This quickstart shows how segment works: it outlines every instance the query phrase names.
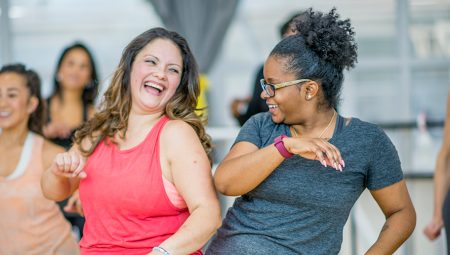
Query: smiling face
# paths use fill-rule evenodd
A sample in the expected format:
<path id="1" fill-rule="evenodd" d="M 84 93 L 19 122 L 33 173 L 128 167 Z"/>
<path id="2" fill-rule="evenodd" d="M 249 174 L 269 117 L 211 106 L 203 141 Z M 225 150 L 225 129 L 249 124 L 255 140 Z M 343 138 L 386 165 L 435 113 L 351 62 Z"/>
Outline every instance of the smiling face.
<path id="1" fill-rule="evenodd" d="M 22 125 L 26 126 L 31 113 L 36 109 L 38 102 L 36 97 L 30 97 L 30 93 L 26 85 L 27 80 L 23 76 L 13 72 L 5 72 L 0 75 L 0 128 L 5 129 L 12 129 Z"/>
<path id="2" fill-rule="evenodd" d="M 132 111 L 137 113 L 144 114 L 163 112 L 167 102 L 171 99 L 180 83 L 183 69 L 183 62 L 180 50 L 173 42 L 167 39 L 163 39 L 157 38 L 152 41 L 143 48 L 137 55 L 132 65 L 131 78 L 130 77 L 131 85 Z"/>
<path id="3" fill-rule="evenodd" d="M 65 89 L 83 89 L 91 80 L 92 73 L 92 69 L 89 56 L 87 52 L 80 48 L 73 48 L 66 54 L 61 63 L 58 73 L 58 78 L 60 81 L 61 86 Z"/>
<path id="4" fill-rule="evenodd" d="M 302 104 L 303 104 L 302 95 L 301 84 L 277 89 L 275 92 L 275 96 L 269 98 L 264 90 L 261 92 L 261 98 L 265 100 L 269 108 L 269 110 L 272 115 L 272 120 L 276 123 L 281 123 L 292 124 L 294 121 L 297 115 L 301 114 Z M 264 73 L 265 81 L 270 84 L 275 84 L 300 79 L 295 74 L 286 72 L 283 67 L 286 64 L 284 59 L 280 57 L 270 56 L 266 61 L 264 67 Z"/>

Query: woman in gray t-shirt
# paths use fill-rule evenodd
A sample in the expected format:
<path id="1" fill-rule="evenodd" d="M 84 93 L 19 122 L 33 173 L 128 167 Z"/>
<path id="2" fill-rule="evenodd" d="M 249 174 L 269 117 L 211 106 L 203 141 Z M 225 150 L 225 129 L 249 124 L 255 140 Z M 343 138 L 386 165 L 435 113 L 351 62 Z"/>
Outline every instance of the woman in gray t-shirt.
<path id="1" fill-rule="evenodd" d="M 392 254 L 411 234 L 415 226 L 416 215 L 405 184 L 396 148 L 383 131 L 375 125 L 354 118 L 348 119 L 342 117 L 336 111 L 343 80 L 343 70 L 353 67 L 357 57 L 353 28 L 348 20 L 341 20 L 334 9 L 327 14 L 308 10 L 309 17 L 296 21 L 298 34 L 286 38 L 276 45 L 265 62 L 264 77 L 261 83 L 264 90 L 261 95 L 269 107 L 269 112 L 257 114 L 248 120 L 242 128 L 231 150 L 217 169 L 214 177 L 217 189 L 225 195 L 240 196 L 229 210 L 223 223 L 206 251 L 206 255 L 235 254 L 243 255 L 256 254 L 338 254 L 341 245 L 343 228 L 352 207 L 364 189 L 368 188 L 386 217 L 386 221 L 377 240 L 366 254 Z"/>

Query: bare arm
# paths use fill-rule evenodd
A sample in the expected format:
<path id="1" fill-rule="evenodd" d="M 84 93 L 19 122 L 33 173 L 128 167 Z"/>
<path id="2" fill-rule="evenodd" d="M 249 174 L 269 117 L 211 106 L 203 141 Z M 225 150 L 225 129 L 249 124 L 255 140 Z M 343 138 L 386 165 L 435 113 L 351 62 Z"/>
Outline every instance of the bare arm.
<path id="1" fill-rule="evenodd" d="M 83 178 L 87 176 L 82 170 L 84 166 L 85 158 L 80 154 L 74 145 L 69 152 L 64 152 L 56 154 L 51 162 L 41 177 L 41 188 L 45 197 L 51 200 L 57 201 L 61 201 L 67 198 L 78 188 L 79 182 L 79 178 Z"/>
<path id="2" fill-rule="evenodd" d="M 449 176 L 448 176 L 450 169 L 450 92 L 447 98 L 447 112 L 443 134 L 444 134 L 443 141 L 442 145 L 437 158 L 434 176 L 434 209 L 432 221 L 425 227 L 424 232 L 427 237 L 431 240 L 433 240 L 438 237 L 443 226 L 443 219 L 442 212 L 444 200 L 449 186 L 448 180 Z"/>
<path id="3" fill-rule="evenodd" d="M 401 181 L 384 188 L 370 191 L 372 195 L 380 207 L 386 218 L 386 221 L 382 229 L 376 242 L 369 249 L 366 254 L 393 254 L 412 233 L 415 227 L 416 221 L 416 217 L 415 210 L 412 203 L 404 180 Z"/>
<path id="4" fill-rule="evenodd" d="M 273 144 L 271 144 L 263 148 L 259 149 L 254 144 L 247 142 L 240 142 L 235 144 L 223 161 L 219 164 L 214 177 L 216 188 L 225 195 L 236 196 L 244 194 L 254 189 L 261 183 L 282 163 L 284 159 Z M 333 165 L 333 162 L 341 162 L 342 158 L 338 149 L 329 143 L 322 139 L 308 138 L 292 138 L 288 137 L 283 139 L 286 149 L 290 152 L 312 160 L 316 159 L 320 161 L 325 165 Z M 342 169 L 342 165 L 340 164 L 333 167 Z M 329 160 L 329 158 L 335 158 L 335 160 Z"/>
<path id="5" fill-rule="evenodd" d="M 244 194 L 252 190 L 256 187 L 263 181 L 283 162 L 284 158 L 273 145 L 260 149 L 257 148 L 254 144 L 247 142 L 240 142 L 235 144 L 227 155 L 217 168 L 214 177 L 215 185 L 218 190 L 225 195 L 236 196 Z"/>
<path id="6" fill-rule="evenodd" d="M 170 181 L 172 181 L 180 194 L 184 199 L 188 207 L 190 214 L 188 218 L 176 233 L 162 243 L 161 246 L 172 254 L 189 254 L 201 248 L 211 237 L 220 225 L 221 221 L 220 207 L 213 184 L 212 180 L 210 163 L 204 150 L 194 130 L 187 124 L 178 120 L 167 123 L 161 134 L 161 162 L 164 176 Z M 158 254 L 154 252 L 150 254 Z"/>

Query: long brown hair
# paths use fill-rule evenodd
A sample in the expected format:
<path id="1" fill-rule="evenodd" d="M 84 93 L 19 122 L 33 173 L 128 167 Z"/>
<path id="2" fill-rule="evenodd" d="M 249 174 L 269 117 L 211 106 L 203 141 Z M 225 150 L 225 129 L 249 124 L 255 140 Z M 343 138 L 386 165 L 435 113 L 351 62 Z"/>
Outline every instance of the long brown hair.
<path id="1" fill-rule="evenodd" d="M 177 45 L 181 52 L 183 63 L 183 71 L 180 83 L 174 95 L 167 104 L 163 113 L 171 119 L 179 119 L 184 121 L 194 128 L 208 156 L 211 150 L 211 138 L 205 132 L 204 124 L 200 118 L 195 112 L 197 103 L 197 99 L 200 92 L 199 83 L 199 78 L 197 63 L 185 39 L 175 32 L 169 31 L 163 28 L 154 28 L 144 32 L 131 41 L 125 48 L 120 61 L 102 101 L 99 112 L 95 114 L 93 118 L 87 122 L 76 132 L 74 141 L 79 147 L 82 153 L 86 155 L 90 155 L 101 140 L 108 137 L 114 141 L 114 135 L 118 133 L 124 136 L 128 127 L 128 120 L 131 107 L 131 96 L 130 77 L 132 65 L 136 57 L 141 50 L 152 41 L 157 38 L 168 39 Z M 83 148 L 80 143 L 87 137 L 93 145 L 89 148 Z"/>

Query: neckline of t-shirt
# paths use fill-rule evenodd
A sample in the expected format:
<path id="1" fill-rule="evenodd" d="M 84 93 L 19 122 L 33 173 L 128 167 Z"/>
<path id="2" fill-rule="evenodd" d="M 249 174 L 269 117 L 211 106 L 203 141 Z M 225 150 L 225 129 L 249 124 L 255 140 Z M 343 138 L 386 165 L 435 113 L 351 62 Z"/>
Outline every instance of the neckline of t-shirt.
<path id="1" fill-rule="evenodd" d="M 138 149 L 147 141 L 148 137 L 152 134 L 156 127 L 160 125 L 160 124 L 166 117 L 164 114 L 155 124 L 146 135 L 144 139 L 140 142 L 134 146 L 130 148 L 121 150 L 118 145 L 119 144 L 114 144 L 114 148 L 118 153 L 122 154 L 126 154 L 134 151 Z"/>
<path id="2" fill-rule="evenodd" d="M 351 117 L 352 118 L 346 118 L 338 114 L 338 118 L 342 118 L 343 123 L 342 130 L 338 133 L 336 132 L 338 127 L 338 123 L 336 122 L 332 137 L 327 141 L 333 141 L 335 140 L 343 134 L 352 126 L 354 121 L 358 119 L 357 118 Z M 289 133 L 290 137 L 294 137 L 289 127 L 289 125 L 286 125 L 286 127 Z M 349 122 L 346 126 L 346 123 L 347 119 L 349 119 Z"/>

